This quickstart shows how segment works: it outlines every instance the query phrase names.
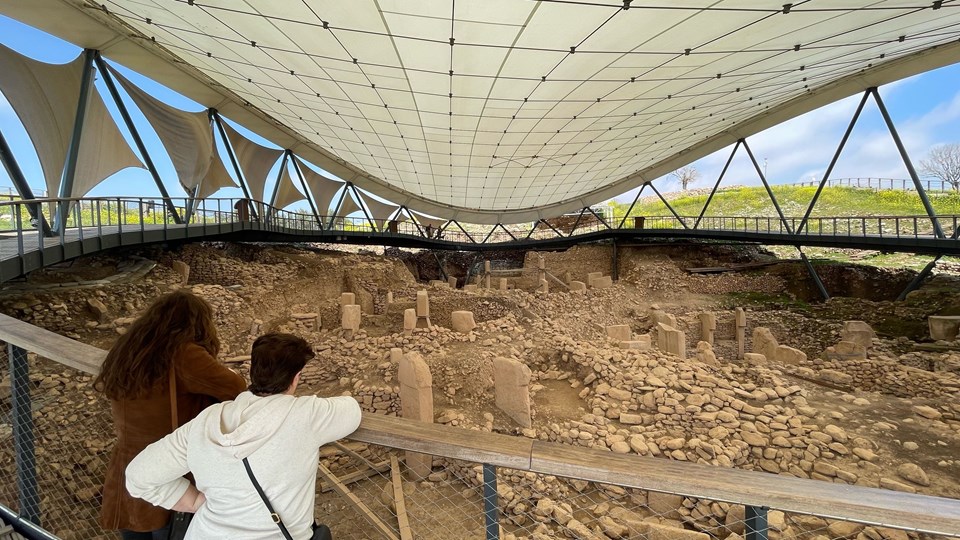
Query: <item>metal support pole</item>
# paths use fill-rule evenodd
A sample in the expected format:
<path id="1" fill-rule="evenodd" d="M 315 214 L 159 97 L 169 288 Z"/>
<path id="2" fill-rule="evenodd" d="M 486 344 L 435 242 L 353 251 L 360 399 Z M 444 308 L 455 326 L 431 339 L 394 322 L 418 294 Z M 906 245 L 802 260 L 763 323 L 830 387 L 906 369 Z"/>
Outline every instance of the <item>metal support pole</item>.
<path id="1" fill-rule="evenodd" d="M 36 198 L 16 160 L 12 151 L 1 132 L 0 135 L 0 158 L 12 182 L 23 200 L 31 200 Z M 25 205 L 31 218 L 35 222 L 39 232 L 42 236 L 47 237 L 52 236 L 52 232 L 49 227 L 43 214 L 41 203 L 34 203 Z"/>
<path id="2" fill-rule="evenodd" d="M 745 506 L 745 540 L 768 540 L 767 507 Z"/>
<path id="3" fill-rule="evenodd" d="M 424 232 L 420 226 L 419 222 L 416 220 L 410 211 L 406 206 L 400 206 L 400 210 L 406 213 L 410 220 L 414 225 L 421 236 L 425 236 Z"/>
<path id="4" fill-rule="evenodd" d="M 592 207 L 587 207 L 587 210 L 589 210 L 591 214 L 592 214 L 605 226 L 609 229 L 611 228 L 610 226 L 604 218 L 592 209 Z"/>
<path id="5" fill-rule="evenodd" d="M 830 296 L 818 274 L 813 266 L 810 262 L 805 254 L 799 246 L 795 246 L 801 258 L 819 291 L 824 300 L 829 300 Z"/>
<path id="6" fill-rule="evenodd" d="M 488 234 L 486 236 L 481 243 L 484 244 L 487 242 L 497 228 L 497 225 L 499 225 L 499 223 L 493 227 L 492 227 Z"/>
<path id="7" fill-rule="evenodd" d="M 190 223 L 193 217 L 195 209 L 195 203 L 197 194 L 200 186 L 198 185 L 193 189 L 188 198 L 186 202 L 186 206 L 184 214 L 184 218 L 183 223 L 188 224 Z"/>
<path id="8" fill-rule="evenodd" d="M 20 517 L 40 526 L 40 502 L 36 472 L 34 429 L 30 391 L 29 368 L 26 350 L 8 343 L 9 368 L 11 381 L 12 409 L 11 413 L 16 466 L 19 509 Z"/>
<path id="9" fill-rule="evenodd" d="M 265 219 L 269 220 L 269 219 L 274 213 L 274 207 L 279 190 L 280 185 L 289 155 L 290 150 L 284 150 L 276 182 L 269 202 L 267 208 L 263 211 L 266 215 Z"/>
<path id="10" fill-rule="evenodd" d="M 619 262 L 618 245 L 615 238 L 612 241 L 612 267 L 611 276 L 614 281 L 619 281 L 619 271 L 618 273 Z"/>
<path id="11" fill-rule="evenodd" d="M 135 143 L 154 181 L 164 200 L 167 210 L 172 216 L 175 224 L 182 224 L 183 222 L 165 187 L 140 135 L 129 114 L 128 110 L 123 102 L 108 68 L 102 59 L 99 50 L 93 59 L 119 111 L 121 116 Z"/>
<path id="12" fill-rule="evenodd" d="M 544 219 L 540 220 L 549 227 L 557 236 L 562 238 L 564 236 L 561 231 L 560 231 L 551 224 L 550 224 L 548 220 Z"/>
<path id="13" fill-rule="evenodd" d="M 617 228 L 622 228 L 625 222 L 628 218 L 630 213 L 639 199 L 641 195 L 647 184 L 643 184 L 640 188 L 635 198 L 628 209 L 620 223 Z"/>
<path id="14" fill-rule="evenodd" d="M 332 230 L 337 215 L 341 209 L 344 199 L 347 195 L 347 191 L 349 190 L 351 184 L 348 181 L 345 185 L 337 204 L 333 207 L 333 211 L 327 228 Z"/>
<path id="15" fill-rule="evenodd" d="M 870 93 L 869 90 L 864 92 L 863 96 L 854 115 L 851 120 L 825 173 L 795 233 L 800 234 L 805 228 L 814 207 L 825 186 L 828 185 L 830 175 L 833 170 L 864 107 Z"/>
<path id="16" fill-rule="evenodd" d="M 932 261 L 925 266 L 900 294 L 897 298 L 897 301 L 903 301 L 909 293 L 919 288 L 922 283 L 931 273 L 942 256 L 942 254 L 938 254 Z"/>
<path id="17" fill-rule="evenodd" d="M 486 540 L 496 540 L 500 539 L 498 498 L 496 468 L 494 465 L 483 464 L 483 493 Z"/>
<path id="18" fill-rule="evenodd" d="M 291 159 L 294 169 L 299 179 L 309 204 L 316 218 L 317 223 L 321 230 L 323 229 L 323 224 L 315 203 L 312 198 L 312 195 L 307 187 L 297 159 Z"/>
<path id="19" fill-rule="evenodd" d="M 454 223 L 463 234 L 467 236 L 467 237 L 472 243 L 476 243 L 475 239 L 461 226 L 458 221 L 454 220 L 450 220 L 449 224 L 450 223 Z"/>
<path id="20" fill-rule="evenodd" d="M 245 197 L 249 202 L 253 200 L 247 186 L 243 175 L 224 129 L 218 113 L 215 109 L 209 109 L 208 113 L 217 127 L 220 134 L 222 142 L 227 153 L 241 188 Z M 256 205 L 249 203 L 251 215 L 256 219 L 260 219 L 256 211 Z"/>
<path id="21" fill-rule="evenodd" d="M 363 198 L 362 198 L 354 185 L 350 184 L 359 206 L 364 215 L 370 224 L 373 231 L 376 232 L 378 231 L 378 227 L 365 207 Z"/>
<path id="22" fill-rule="evenodd" d="M 444 269 L 444 265 L 435 251 L 431 251 L 438 265 L 439 270 L 441 278 L 445 281 L 448 280 L 448 275 Z"/>
<path id="23" fill-rule="evenodd" d="M 649 184 L 659 198 L 665 205 L 672 214 L 681 224 L 685 229 L 689 229 L 689 226 L 685 222 L 672 207 L 659 191 L 652 182 Z"/>
<path id="24" fill-rule="evenodd" d="M 498 223 L 498 226 L 511 237 L 512 240 L 516 241 L 517 239 L 510 231 L 506 229 L 504 225 L 502 223 Z"/>
<path id="25" fill-rule="evenodd" d="M 745 139 L 741 139 L 742 143 L 750 158 L 779 216 L 784 227 L 788 234 L 792 234 L 793 232 L 790 227 L 782 210 L 765 177 L 765 176 Z"/>
<path id="26" fill-rule="evenodd" d="M 582 209 L 569 234 L 568 233 L 568 237 L 572 236 L 576 230 L 587 208 L 583 208 L 585 209 Z"/>
<path id="27" fill-rule="evenodd" d="M 944 238 L 944 234 L 936 214 L 928 198 L 917 173 L 901 140 L 894 124 L 882 100 L 876 87 L 874 87 L 868 90 L 873 94 L 875 100 L 900 154 L 905 166 L 909 173 L 926 211 L 932 222 L 934 229 L 934 233 L 937 238 Z"/>
<path id="28" fill-rule="evenodd" d="M 78 104 L 73 129 L 59 188 L 59 199 L 66 199 L 71 197 L 79 154 L 84 121 L 90 94 L 93 84 L 93 63 L 96 53 L 94 49 L 84 49 L 84 62 Z M 67 216 L 69 211 L 70 202 L 59 201 L 57 205 L 57 214 L 54 220 L 54 228 L 61 236 L 65 234 Z"/>
<path id="29" fill-rule="evenodd" d="M 717 190 L 740 146 L 742 140 L 738 140 L 734 148 L 724 166 L 719 176 L 706 201 L 704 206 L 695 222 L 693 229 L 696 230 L 705 214 Z"/>

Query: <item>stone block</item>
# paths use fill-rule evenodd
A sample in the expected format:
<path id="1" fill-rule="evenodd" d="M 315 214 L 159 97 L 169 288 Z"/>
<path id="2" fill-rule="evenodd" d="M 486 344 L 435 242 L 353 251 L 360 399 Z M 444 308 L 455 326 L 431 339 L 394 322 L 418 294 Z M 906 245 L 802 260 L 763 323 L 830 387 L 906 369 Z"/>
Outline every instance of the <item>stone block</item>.
<path id="1" fill-rule="evenodd" d="M 657 347 L 661 350 L 668 353 L 676 355 L 682 359 L 686 359 L 686 342 L 684 332 L 680 331 L 675 328 L 662 323 L 657 323 Z"/>
<path id="2" fill-rule="evenodd" d="M 744 327 L 747 325 L 746 320 L 746 316 L 745 311 L 741 308 L 737 307 L 735 310 L 735 327 Z"/>
<path id="3" fill-rule="evenodd" d="M 594 279 L 590 282 L 592 287 L 598 289 L 610 288 L 613 284 L 612 277 L 610 276 L 603 276 Z"/>
<path id="4" fill-rule="evenodd" d="M 541 279 L 539 282 L 538 292 L 541 293 L 549 293 L 549 284 L 546 279 Z"/>
<path id="5" fill-rule="evenodd" d="M 498 283 L 498 289 L 502 291 L 506 291 L 508 288 L 508 282 L 507 278 L 499 278 Z"/>
<path id="6" fill-rule="evenodd" d="M 403 320 L 404 326 L 404 333 L 409 334 L 416 328 L 417 320 L 417 316 L 415 308 L 409 308 L 404 310 L 404 316 Z"/>
<path id="7" fill-rule="evenodd" d="M 714 352 L 713 351 L 711 345 L 707 342 L 702 340 L 698 342 L 696 356 L 698 361 L 715 367 L 719 367 L 719 363 Z"/>
<path id="8" fill-rule="evenodd" d="M 766 365 L 767 361 L 765 355 L 758 353 L 744 353 L 744 363 L 748 365 L 755 366 L 759 366 Z"/>
<path id="9" fill-rule="evenodd" d="M 735 308 L 735 337 L 737 345 L 738 358 L 744 358 L 745 350 L 745 340 L 746 318 L 745 313 L 742 308 Z"/>
<path id="10" fill-rule="evenodd" d="M 341 293 L 340 303 L 341 307 L 348 305 L 353 305 L 357 304 L 356 299 L 356 295 L 351 292 Z"/>
<path id="11" fill-rule="evenodd" d="M 427 291 L 423 290 L 417 292 L 416 299 L 416 317 L 429 317 L 430 315 L 429 297 Z"/>
<path id="12" fill-rule="evenodd" d="M 716 329 L 716 316 L 712 313 L 701 313 L 699 316 L 701 327 L 701 341 L 706 342 L 712 346 L 714 343 L 714 337 Z"/>
<path id="13" fill-rule="evenodd" d="M 865 349 L 869 349 L 872 345 L 872 340 L 877 337 L 875 331 L 866 323 L 862 321 L 845 321 L 841 333 L 841 340 L 853 342 L 859 344 Z"/>
<path id="14" fill-rule="evenodd" d="M 838 360 L 842 361 L 857 360 L 866 360 L 866 350 L 862 344 L 854 341 L 840 341 L 837 345 L 827 348 L 823 355 L 826 360 Z"/>
<path id="15" fill-rule="evenodd" d="M 935 340 L 944 340 L 951 341 L 956 340 L 960 329 L 960 316 L 928 316 L 928 325 L 930 333 L 930 337 Z"/>
<path id="16" fill-rule="evenodd" d="M 647 350 L 651 348 L 651 340 L 649 335 L 642 335 L 633 340 L 624 340 L 619 343 L 620 348 L 624 349 Z"/>
<path id="17" fill-rule="evenodd" d="M 762 327 L 757 327 L 753 329 L 752 346 L 752 352 L 763 354 L 768 360 L 777 361 L 777 349 L 779 345 L 776 339 L 768 328 Z"/>
<path id="18" fill-rule="evenodd" d="M 616 341 L 629 341 L 631 338 L 631 329 L 629 325 L 610 325 L 605 327 L 607 337 Z"/>
<path id="19" fill-rule="evenodd" d="M 675 316 L 661 310 L 658 305 L 654 304 L 650 308 L 648 315 L 654 327 L 655 326 L 661 323 L 674 328 L 677 326 L 677 321 Z"/>
<path id="20" fill-rule="evenodd" d="M 87 307 L 97 321 L 101 323 L 105 322 L 107 318 L 107 307 L 100 300 L 93 298 L 89 298 L 87 301 Z"/>
<path id="21" fill-rule="evenodd" d="M 587 288 L 585 283 L 580 281 L 571 281 L 569 284 L 569 288 L 570 292 L 584 294 Z"/>
<path id="22" fill-rule="evenodd" d="M 473 330 L 477 326 L 475 322 L 473 313 L 470 311 L 455 311 L 451 313 L 452 327 L 454 331 L 462 333 L 468 333 Z"/>
<path id="23" fill-rule="evenodd" d="M 682 506 L 683 501 L 683 497 L 679 495 L 649 491 L 648 494 L 648 508 L 659 517 L 665 519 L 680 519 L 681 517 L 679 510 Z"/>
<path id="24" fill-rule="evenodd" d="M 603 276 L 603 272 L 591 272 L 587 274 L 586 280 L 586 284 L 591 287 L 593 287 L 593 280 L 599 278 Z"/>
<path id="25" fill-rule="evenodd" d="M 478 285 L 476 284 L 465 284 L 463 288 L 464 292 L 477 292 L 478 290 Z"/>
<path id="26" fill-rule="evenodd" d="M 361 321 L 361 306 L 354 304 L 352 305 L 348 305 L 342 306 L 342 329 L 355 332 L 359 330 Z"/>
<path id="27" fill-rule="evenodd" d="M 776 349 L 775 358 L 776 363 L 792 365 L 799 365 L 807 359 L 807 355 L 798 349 L 783 345 L 779 345 Z"/>
<path id="28" fill-rule="evenodd" d="M 403 418 L 424 422 L 432 423 L 434 418 L 434 411 L 432 381 L 432 375 L 427 365 L 419 353 L 412 352 L 405 355 L 401 354 L 398 367 L 398 380 L 400 388 L 401 414 Z M 413 476 L 419 480 L 426 478 L 432 471 L 432 455 L 407 452 L 405 458 L 405 463 Z M 391 349 L 391 358 L 395 355 L 394 351 L 401 351 L 397 349 Z"/>
<path id="29" fill-rule="evenodd" d="M 385 301 L 387 305 L 392 304 L 394 301 L 393 296 L 393 292 L 389 290 L 386 294 Z"/>
<path id="30" fill-rule="evenodd" d="M 428 282 L 428 286 L 432 288 L 448 288 L 449 286 L 448 282 L 443 280 L 431 280 Z"/>
<path id="31" fill-rule="evenodd" d="M 644 530 L 638 531 L 641 534 L 637 537 L 647 540 L 711 540 L 711 536 L 704 533 L 679 527 L 648 521 L 644 523 Z"/>
<path id="32" fill-rule="evenodd" d="M 190 272 L 190 266 L 183 261 L 175 260 L 172 264 L 172 269 L 179 274 L 181 279 L 180 284 L 186 286 L 189 280 Z"/>
<path id="33" fill-rule="evenodd" d="M 491 264 L 489 260 L 485 260 L 484 263 L 484 273 L 488 275 L 491 271 Z"/>
<path id="34" fill-rule="evenodd" d="M 506 358 L 495 358 L 493 362 L 496 406 L 522 427 L 528 428 L 532 425 L 531 418 L 529 389 L 529 384 L 531 377 L 531 371 L 526 365 L 514 359 Z"/>
<path id="35" fill-rule="evenodd" d="M 458 281 L 456 277 L 454 277 L 450 276 L 449 278 L 448 276 L 447 282 L 450 288 L 455 289 L 457 288 Z"/>

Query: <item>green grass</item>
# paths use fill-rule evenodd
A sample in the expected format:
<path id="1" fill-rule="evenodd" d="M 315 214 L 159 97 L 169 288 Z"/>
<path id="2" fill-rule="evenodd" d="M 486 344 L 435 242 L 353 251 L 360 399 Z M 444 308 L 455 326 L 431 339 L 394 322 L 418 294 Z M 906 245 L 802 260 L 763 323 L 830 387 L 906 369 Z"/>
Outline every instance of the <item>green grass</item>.
<path id="1" fill-rule="evenodd" d="M 897 216 L 926 215 L 925 211 L 917 192 L 892 190 L 882 191 L 844 187 L 830 187 L 823 190 L 811 215 L 815 217 L 868 216 Z M 777 213 L 764 187 L 736 187 L 717 191 L 705 216 L 777 217 Z M 816 191 L 816 187 L 796 186 L 774 186 L 772 190 L 785 215 L 789 217 L 803 216 Z M 681 194 L 668 198 L 672 207 L 682 216 L 698 216 L 709 195 L 700 190 L 693 194 Z M 932 206 L 937 213 L 943 215 L 960 215 L 960 192 L 928 193 Z M 669 211 L 656 196 L 641 198 L 630 213 L 631 216 L 669 216 Z M 623 215 L 630 203 L 613 203 L 616 215 Z"/>

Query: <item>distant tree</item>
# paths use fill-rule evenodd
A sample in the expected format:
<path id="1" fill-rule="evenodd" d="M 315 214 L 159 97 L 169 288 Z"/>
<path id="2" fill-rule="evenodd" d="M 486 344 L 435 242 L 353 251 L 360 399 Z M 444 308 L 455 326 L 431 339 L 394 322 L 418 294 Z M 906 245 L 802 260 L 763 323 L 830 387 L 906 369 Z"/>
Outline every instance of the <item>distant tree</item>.
<path id="1" fill-rule="evenodd" d="M 926 160 L 921 160 L 919 166 L 919 170 L 925 176 L 937 178 L 951 185 L 954 190 L 960 191 L 960 143 L 950 143 L 937 146 L 931 149 Z"/>
<path id="2" fill-rule="evenodd" d="M 670 174 L 675 179 L 680 182 L 682 191 L 686 191 L 689 185 L 694 183 L 699 179 L 700 175 L 699 171 L 692 165 L 689 165 L 678 169 Z"/>

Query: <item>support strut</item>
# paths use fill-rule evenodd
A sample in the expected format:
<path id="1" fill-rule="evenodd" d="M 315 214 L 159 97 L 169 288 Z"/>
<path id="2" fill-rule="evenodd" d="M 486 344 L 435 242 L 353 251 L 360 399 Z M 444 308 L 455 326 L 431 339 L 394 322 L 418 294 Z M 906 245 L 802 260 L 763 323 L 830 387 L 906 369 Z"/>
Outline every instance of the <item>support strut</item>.
<path id="1" fill-rule="evenodd" d="M 711 191 L 701 211 L 694 224 L 693 229 L 696 230 L 704 216 L 717 190 L 740 146 L 743 140 L 738 140 L 734 147 L 719 176 L 717 181 Z"/>
<path id="2" fill-rule="evenodd" d="M 806 267 L 817 288 L 824 300 L 829 300 L 830 296 L 818 274 L 798 244 L 796 247 L 801 259 Z"/>

